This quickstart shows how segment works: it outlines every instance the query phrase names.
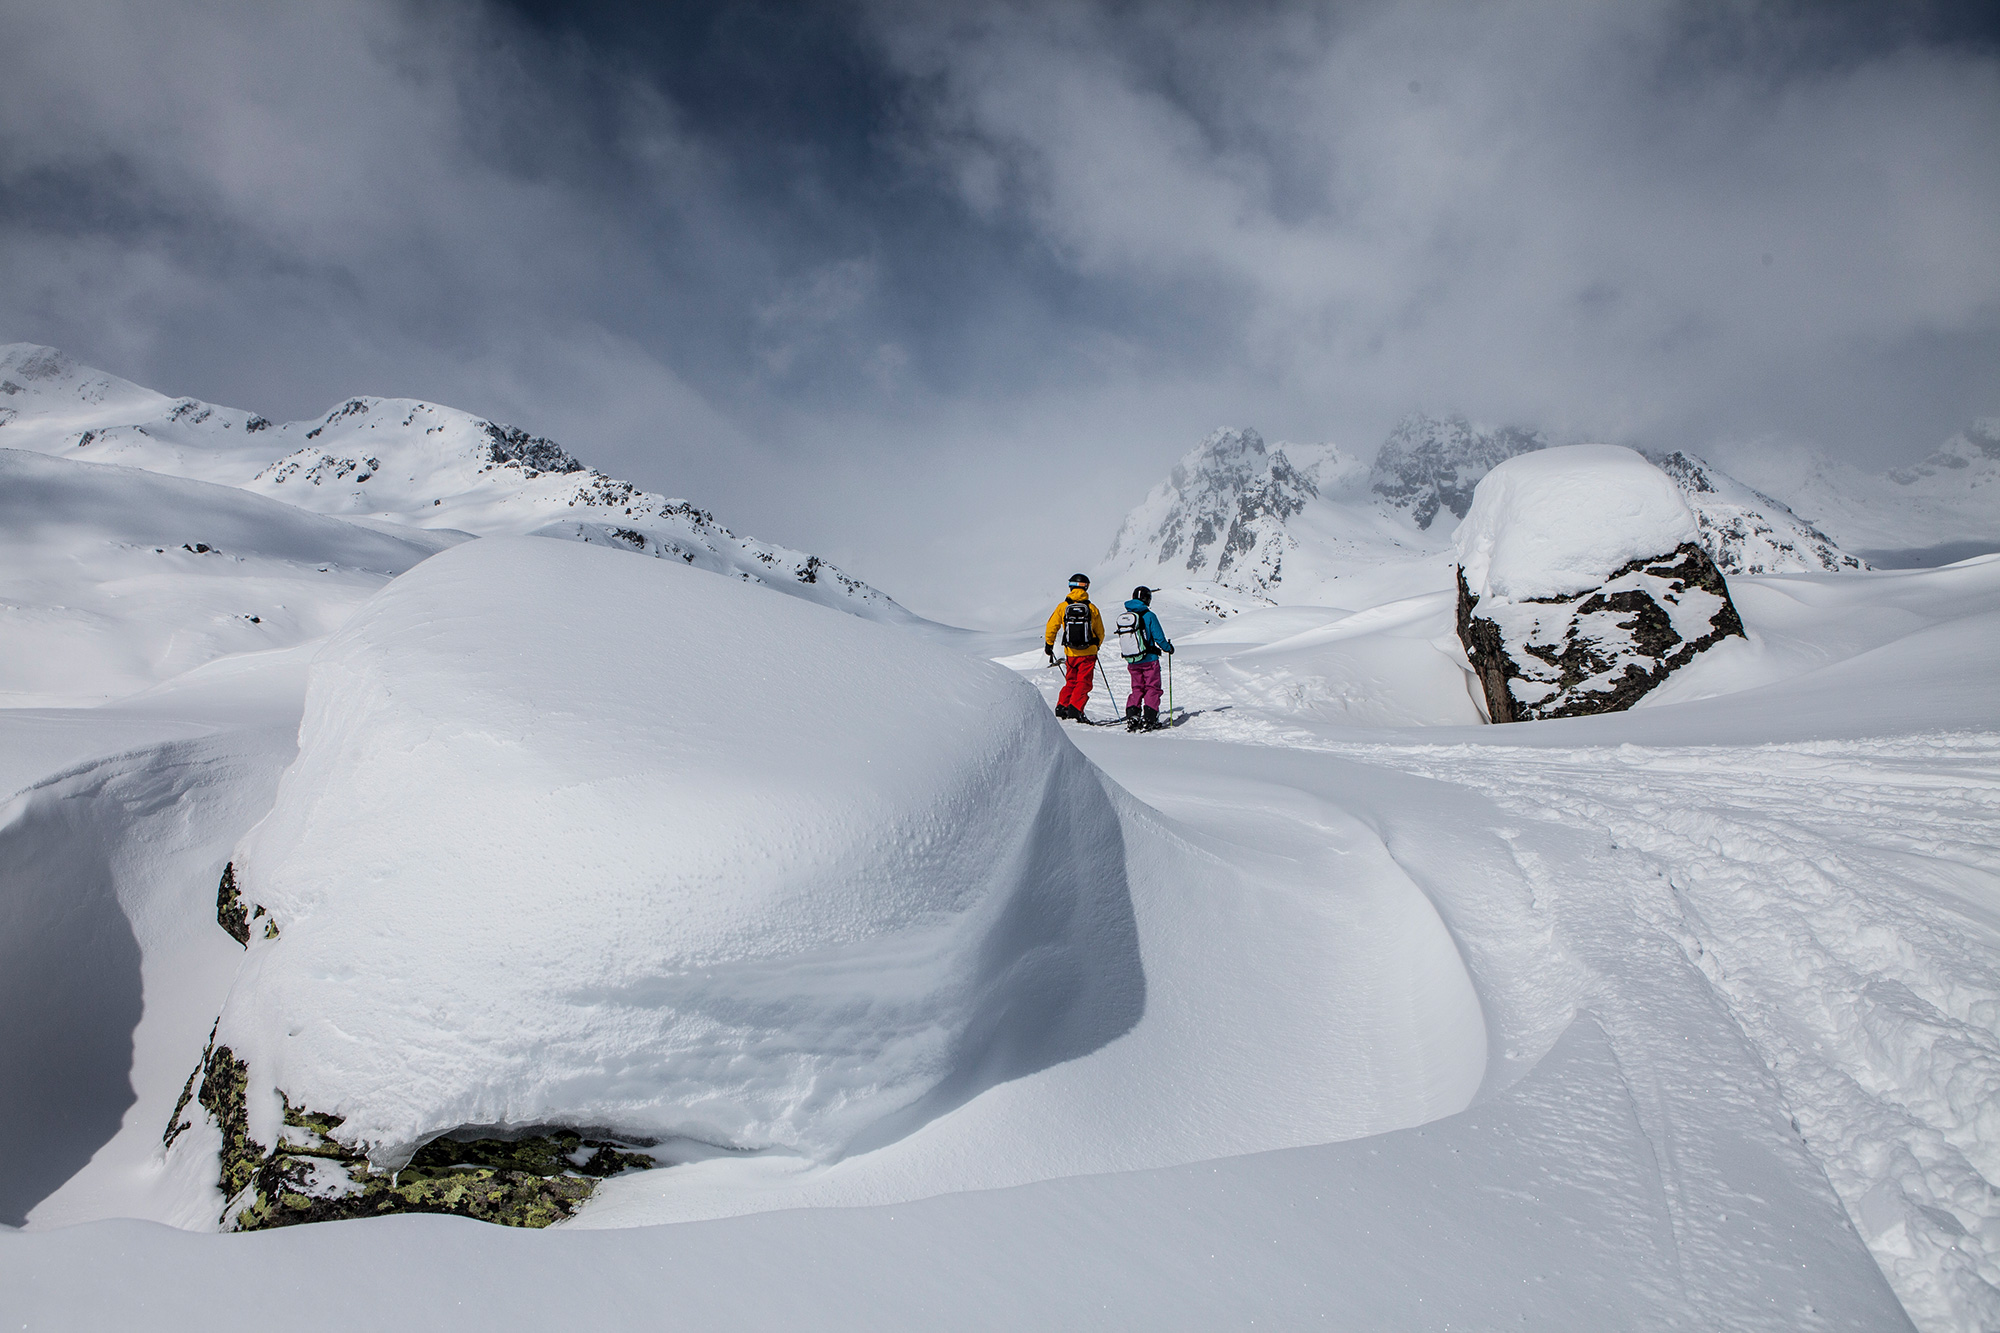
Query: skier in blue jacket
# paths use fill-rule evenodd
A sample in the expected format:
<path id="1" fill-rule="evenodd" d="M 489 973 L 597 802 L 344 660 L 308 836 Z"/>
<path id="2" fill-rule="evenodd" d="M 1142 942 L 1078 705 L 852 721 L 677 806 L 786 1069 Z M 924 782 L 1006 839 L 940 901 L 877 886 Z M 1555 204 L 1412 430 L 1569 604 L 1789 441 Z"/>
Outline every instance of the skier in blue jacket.
<path id="1" fill-rule="evenodd" d="M 1130 685 L 1125 712 L 1128 730 L 1135 731 L 1161 729 L 1158 709 L 1162 698 L 1160 656 L 1175 651 L 1150 607 L 1151 589 L 1141 586 L 1134 589 L 1132 596 L 1124 605 L 1126 614 L 1119 617 L 1118 632 L 1121 652 L 1128 666 Z"/>

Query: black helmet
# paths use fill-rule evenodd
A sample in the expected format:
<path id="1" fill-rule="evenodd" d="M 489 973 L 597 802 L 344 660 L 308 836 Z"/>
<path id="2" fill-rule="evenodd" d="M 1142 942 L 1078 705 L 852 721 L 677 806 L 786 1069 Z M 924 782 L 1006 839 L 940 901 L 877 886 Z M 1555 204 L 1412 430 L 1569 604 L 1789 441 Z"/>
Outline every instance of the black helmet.
<path id="1" fill-rule="evenodd" d="M 1137 600 L 1149 606 L 1152 590 L 1144 586 L 1139 586 L 1134 589 L 1131 595 L 1133 599 Z"/>
<path id="2" fill-rule="evenodd" d="M 1077 573 L 1072 575 L 1069 581 L 1069 585 L 1073 588 L 1079 587 L 1088 588 L 1090 583 L 1088 576 L 1082 573 Z"/>

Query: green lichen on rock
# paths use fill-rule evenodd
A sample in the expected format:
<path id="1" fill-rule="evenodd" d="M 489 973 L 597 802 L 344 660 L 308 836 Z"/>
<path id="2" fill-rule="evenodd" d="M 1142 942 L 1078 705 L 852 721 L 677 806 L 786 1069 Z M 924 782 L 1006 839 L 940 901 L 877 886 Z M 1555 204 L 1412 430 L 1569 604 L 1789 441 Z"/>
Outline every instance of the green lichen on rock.
<path id="1" fill-rule="evenodd" d="M 341 1118 L 284 1103 L 283 1127 L 275 1150 L 255 1142 L 248 1130 L 248 1067 L 226 1046 L 215 1046 L 213 1034 L 188 1088 L 222 1131 L 218 1185 L 227 1201 L 224 1224 L 238 1231 L 401 1213 L 441 1213 L 511 1226 L 542 1227 L 572 1216 L 603 1178 L 656 1165 L 654 1158 L 628 1144 L 592 1138 L 564 1128 L 517 1138 L 439 1138 L 421 1148 L 400 1171 L 375 1171 L 364 1155 L 333 1137 Z M 189 1095 L 186 1091 L 164 1137 L 169 1146 L 190 1125 L 181 1120 Z"/>
<path id="2" fill-rule="evenodd" d="M 598 1179 L 655 1164 L 650 1156 L 604 1140 L 588 1140 L 567 1129 L 515 1139 L 437 1139 L 421 1148 L 400 1171 L 381 1172 L 332 1137 L 340 1118 L 308 1112 L 286 1104 L 284 1144 L 260 1165 L 250 1192 L 234 1206 L 234 1228 L 247 1230 L 402 1213 L 444 1213 L 510 1226 L 542 1227 L 567 1218 L 592 1194 Z"/>
<path id="3" fill-rule="evenodd" d="M 219 884 L 216 913 L 218 924 L 241 945 L 247 948 L 252 930 L 252 923 L 260 919 L 264 920 L 262 935 L 266 940 L 279 938 L 280 931 L 275 918 L 269 916 L 264 906 L 246 903 L 237 884 L 233 863 L 226 865 Z"/>
<path id="4" fill-rule="evenodd" d="M 248 1068 L 227 1046 L 215 1047 L 213 1037 L 203 1058 L 198 1102 L 216 1122 L 222 1133 L 221 1168 L 218 1184 L 226 1198 L 232 1198 L 244 1189 L 256 1175 L 263 1150 L 249 1134 L 247 1107 Z"/>
<path id="5" fill-rule="evenodd" d="M 247 948 L 250 936 L 249 917 L 238 888 L 232 862 L 226 865 L 219 883 L 217 899 L 216 919 L 221 927 L 240 944 Z"/>

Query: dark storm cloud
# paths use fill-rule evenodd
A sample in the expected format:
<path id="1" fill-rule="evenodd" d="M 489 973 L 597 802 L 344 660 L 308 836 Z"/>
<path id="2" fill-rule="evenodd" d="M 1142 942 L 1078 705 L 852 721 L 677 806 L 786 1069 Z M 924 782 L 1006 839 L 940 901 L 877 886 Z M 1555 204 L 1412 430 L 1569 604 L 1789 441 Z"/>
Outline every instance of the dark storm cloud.
<path id="1" fill-rule="evenodd" d="M 1101 550 L 1121 511 L 1209 427 L 1231 422 L 1368 449 L 1404 410 L 1450 409 L 1633 442 L 1695 444 L 1758 434 L 1808 439 L 1873 464 L 1928 446 L 1971 414 L 2000 409 L 1999 70 L 1991 6 L 1942 4 L 960 5 L 147 4 L 78 0 L 20 12 L 0 53 L 0 336 L 46 341 L 161 388 L 298 416 L 356 390 L 438 398 L 558 435 L 602 467 L 708 502 L 752 532 L 821 549 L 941 615 L 971 617 Z"/>

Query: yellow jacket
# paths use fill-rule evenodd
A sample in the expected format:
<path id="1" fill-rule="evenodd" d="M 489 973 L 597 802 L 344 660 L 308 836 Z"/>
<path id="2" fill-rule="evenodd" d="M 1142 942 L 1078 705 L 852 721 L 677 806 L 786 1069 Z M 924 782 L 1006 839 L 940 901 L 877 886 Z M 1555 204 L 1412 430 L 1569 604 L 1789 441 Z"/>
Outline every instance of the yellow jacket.
<path id="1" fill-rule="evenodd" d="M 1069 603 L 1080 601 L 1089 605 L 1092 642 L 1088 647 L 1082 649 L 1065 647 L 1065 656 L 1070 657 L 1096 656 L 1104 639 L 1103 623 L 1097 607 L 1089 602 L 1087 589 L 1071 589 L 1064 601 L 1054 610 L 1047 623 L 1044 647 L 1053 647 L 1061 631 Z"/>

